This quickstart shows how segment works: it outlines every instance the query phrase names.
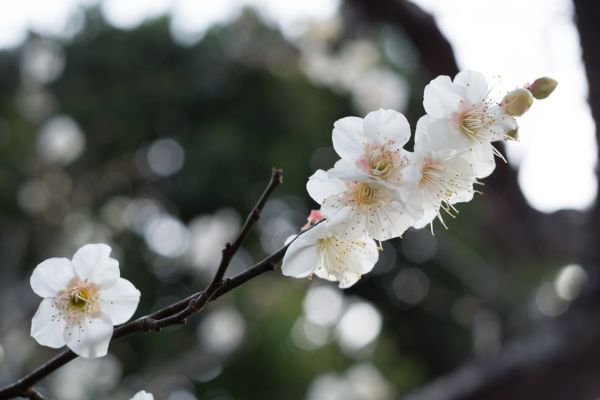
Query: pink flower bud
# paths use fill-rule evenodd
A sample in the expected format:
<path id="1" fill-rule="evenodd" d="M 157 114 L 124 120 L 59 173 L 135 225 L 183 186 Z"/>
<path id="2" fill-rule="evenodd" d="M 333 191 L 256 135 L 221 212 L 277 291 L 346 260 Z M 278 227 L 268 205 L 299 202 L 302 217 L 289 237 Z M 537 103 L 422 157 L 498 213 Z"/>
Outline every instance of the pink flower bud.
<path id="1" fill-rule="evenodd" d="M 303 231 L 308 229 L 324 219 L 324 217 L 321 212 L 320 210 L 311 210 L 311 211 L 307 219 L 307 222 L 302 228 Z"/>
<path id="2" fill-rule="evenodd" d="M 537 79 L 531 84 L 525 87 L 532 93 L 532 96 L 539 100 L 547 98 L 555 89 L 558 84 L 557 80 L 547 77 L 543 77 Z"/>

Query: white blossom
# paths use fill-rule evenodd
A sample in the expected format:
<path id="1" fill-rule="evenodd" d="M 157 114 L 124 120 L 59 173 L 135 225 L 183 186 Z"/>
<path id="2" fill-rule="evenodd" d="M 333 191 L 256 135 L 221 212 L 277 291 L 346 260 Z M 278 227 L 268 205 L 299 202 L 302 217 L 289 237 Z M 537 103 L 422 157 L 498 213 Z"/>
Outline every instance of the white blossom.
<path id="1" fill-rule="evenodd" d="M 127 322 L 135 311 L 139 302 L 140 292 L 128 281 L 120 277 L 119 262 L 109 257 L 112 248 L 104 244 L 89 244 L 80 248 L 70 260 L 66 258 L 51 258 L 44 261 L 35 268 L 29 280 L 33 291 L 43 299 L 32 320 L 31 335 L 39 344 L 58 349 L 66 344 L 77 355 L 88 358 L 102 357 L 106 354 L 113 331 L 113 326 Z"/>
<path id="2" fill-rule="evenodd" d="M 129 400 L 154 400 L 154 396 L 150 393 L 147 392 L 143 390 L 138 392 Z"/>
<path id="3" fill-rule="evenodd" d="M 370 272 L 378 259 L 378 252 L 376 244 L 373 239 L 359 240 L 347 240 L 335 235 L 330 221 L 324 221 L 303 233 L 291 243 L 283 259 L 281 270 L 284 275 L 299 278 L 305 278 L 314 275 L 332 281 L 339 281 L 339 288 L 348 288 L 357 282 L 363 274 Z"/>
<path id="4" fill-rule="evenodd" d="M 402 167 L 407 163 L 407 153 L 403 148 L 410 138 L 410 127 L 405 117 L 397 111 L 381 109 L 370 113 L 363 119 L 356 117 L 345 117 L 335 122 L 332 137 L 334 149 L 341 158 L 335 165 L 335 175 L 343 179 L 358 181 L 373 181 L 385 184 L 396 185 L 400 183 Z"/>
<path id="5" fill-rule="evenodd" d="M 334 223 L 334 229 L 345 238 L 361 238 L 371 237 L 377 240 L 381 241 L 401 236 L 413 221 L 407 212 L 404 202 L 400 199 L 398 191 L 386 185 L 381 185 L 371 181 L 351 181 L 337 178 L 334 173 L 329 173 L 319 169 L 309 179 L 307 186 L 308 193 L 317 203 L 321 204 L 321 211 L 323 215 Z"/>
<path id="6" fill-rule="evenodd" d="M 470 150 L 461 150 L 445 147 L 446 143 L 440 136 L 440 132 L 429 129 L 433 119 L 426 115 L 419 119 L 416 130 L 414 152 L 411 157 L 411 162 L 404 170 L 404 189 L 409 211 L 416 220 L 414 227 L 420 228 L 431 222 L 434 218 L 438 218 L 442 225 L 446 226 L 441 211 L 446 211 L 451 217 L 458 213 L 452 204 L 471 200 L 475 191 L 472 186 L 477 182 L 473 166 L 461 155 Z"/>
<path id="7" fill-rule="evenodd" d="M 430 129 L 444 134 L 439 136 L 449 143 L 447 147 L 459 149 L 469 149 L 470 152 L 465 154 L 474 166 L 478 178 L 487 177 L 495 167 L 494 154 L 502 157 L 491 143 L 495 141 L 511 139 L 510 132 L 517 129 L 516 120 L 511 116 L 507 115 L 502 106 L 489 97 L 490 88 L 482 74 L 472 71 L 465 71 L 457 74 L 453 82 L 448 76 L 439 76 L 433 80 L 425 87 L 423 104 L 427 114 L 436 120 L 432 122 Z"/>

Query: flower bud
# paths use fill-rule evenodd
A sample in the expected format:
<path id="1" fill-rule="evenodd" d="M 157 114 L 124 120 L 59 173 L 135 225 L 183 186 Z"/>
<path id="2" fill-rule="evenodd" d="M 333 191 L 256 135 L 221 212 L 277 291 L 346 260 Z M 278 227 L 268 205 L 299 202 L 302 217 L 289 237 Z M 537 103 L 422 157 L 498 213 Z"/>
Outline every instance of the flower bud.
<path id="1" fill-rule="evenodd" d="M 507 114 L 513 116 L 520 116 L 527 112 L 531 106 L 533 102 L 533 97 L 531 92 L 523 88 L 519 88 L 512 91 L 505 95 L 502 101 L 502 106 Z"/>
<path id="2" fill-rule="evenodd" d="M 547 77 L 543 77 L 537 79 L 531 84 L 526 87 L 532 94 L 535 98 L 539 100 L 547 98 L 554 90 L 559 82 L 551 78 Z"/>
<path id="3" fill-rule="evenodd" d="M 303 231 L 308 229 L 324 219 L 324 217 L 321 212 L 320 210 L 316 210 L 312 209 L 307 219 L 307 223 L 300 229 Z"/>

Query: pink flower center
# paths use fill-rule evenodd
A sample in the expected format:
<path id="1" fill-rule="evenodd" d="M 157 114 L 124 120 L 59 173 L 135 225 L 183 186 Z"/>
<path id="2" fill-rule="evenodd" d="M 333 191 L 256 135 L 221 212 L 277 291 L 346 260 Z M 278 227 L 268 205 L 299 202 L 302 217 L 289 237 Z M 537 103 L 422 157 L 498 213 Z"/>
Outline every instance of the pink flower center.
<path id="1" fill-rule="evenodd" d="M 385 144 L 381 145 L 372 143 L 365 145 L 365 148 L 363 158 L 359 159 L 357 163 L 360 167 L 372 176 L 383 179 L 388 179 L 394 174 L 395 170 L 400 164 L 400 157 L 399 150 L 389 150 Z"/>
<path id="2" fill-rule="evenodd" d="M 96 284 L 81 280 L 77 277 L 71 280 L 68 285 L 66 290 L 59 293 L 55 302 L 56 306 L 61 312 L 68 323 L 76 323 L 86 315 L 92 315 L 99 312 L 98 297 L 98 288 Z"/>

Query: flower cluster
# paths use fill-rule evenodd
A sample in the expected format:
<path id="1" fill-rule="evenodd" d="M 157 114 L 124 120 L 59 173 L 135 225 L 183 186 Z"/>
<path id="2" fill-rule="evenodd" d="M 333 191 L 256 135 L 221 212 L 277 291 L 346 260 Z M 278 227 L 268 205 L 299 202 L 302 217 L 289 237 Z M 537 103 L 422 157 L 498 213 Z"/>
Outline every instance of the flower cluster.
<path id="1" fill-rule="evenodd" d="M 534 98 L 546 98 L 556 85 L 556 81 L 549 78 L 540 78 L 530 85 L 508 92 L 500 102 L 492 100 L 488 83 L 481 73 L 464 70 L 452 80 L 447 76 L 438 76 L 425 87 L 423 104 L 426 112 L 417 122 L 412 153 L 404 148 L 411 138 L 411 130 L 407 119 L 397 111 L 384 109 L 368 113 L 365 118 L 345 117 L 335 122 L 332 134 L 333 146 L 340 158 L 329 171 L 318 170 L 308 179 L 307 192 L 321 207 L 318 215 L 323 221 L 305 232 L 292 242 L 283 260 L 282 271 L 284 275 L 295 277 L 310 277 L 314 274 L 325 279 L 338 282 L 342 288 L 351 286 L 374 267 L 378 257 L 379 242 L 401 236 L 409 227 L 420 228 L 430 224 L 433 233 L 433 221 L 437 219 L 445 228 L 444 213 L 454 217 L 457 212 L 454 204 L 471 201 L 481 179 L 491 174 L 495 167 L 495 156 L 504 159 L 492 142 L 517 139 L 518 126 L 515 117 L 523 115 L 531 106 Z M 306 227 L 315 225 L 313 212 Z"/>
<path id="2" fill-rule="evenodd" d="M 283 259 L 282 270 L 284 275 L 296 277 L 318 277 L 339 283 L 342 288 L 350 287 L 375 266 L 382 241 L 399 237 L 410 227 L 419 228 L 431 225 L 436 218 L 445 227 L 443 212 L 453 216 L 457 213 L 455 204 L 470 201 L 477 192 L 475 185 L 495 169 L 495 156 L 503 157 L 493 145 L 495 141 L 516 139 L 518 131 L 515 117 L 523 115 L 536 99 L 546 98 L 558 84 L 550 78 L 541 78 L 526 86 L 509 92 L 500 102 L 492 101 L 488 84 L 480 72 L 466 71 L 458 74 L 453 81 L 447 76 L 439 76 L 426 86 L 423 101 L 426 114 L 417 121 L 413 152 L 404 148 L 411 138 L 411 127 L 404 115 L 392 110 L 381 110 L 369 113 L 365 118 L 347 117 L 335 122 L 332 134 L 333 146 L 340 158 L 329 171 L 318 170 L 308 179 L 307 192 L 321 206 L 320 211 L 312 211 L 302 233 L 291 243 Z M 130 282 L 120 277 L 119 263 L 110 256 L 111 248 L 104 244 L 89 244 L 80 248 L 71 259 L 51 258 L 41 263 L 34 269 L 30 281 L 33 291 L 43 299 L 32 321 L 31 336 L 42 345 L 57 348 L 66 345 L 79 356 L 91 358 L 106 355 L 115 325 L 124 323 L 132 317 L 139 303 L 140 293 Z M 152 399 L 151 393 L 139 392 L 134 399 Z"/>

